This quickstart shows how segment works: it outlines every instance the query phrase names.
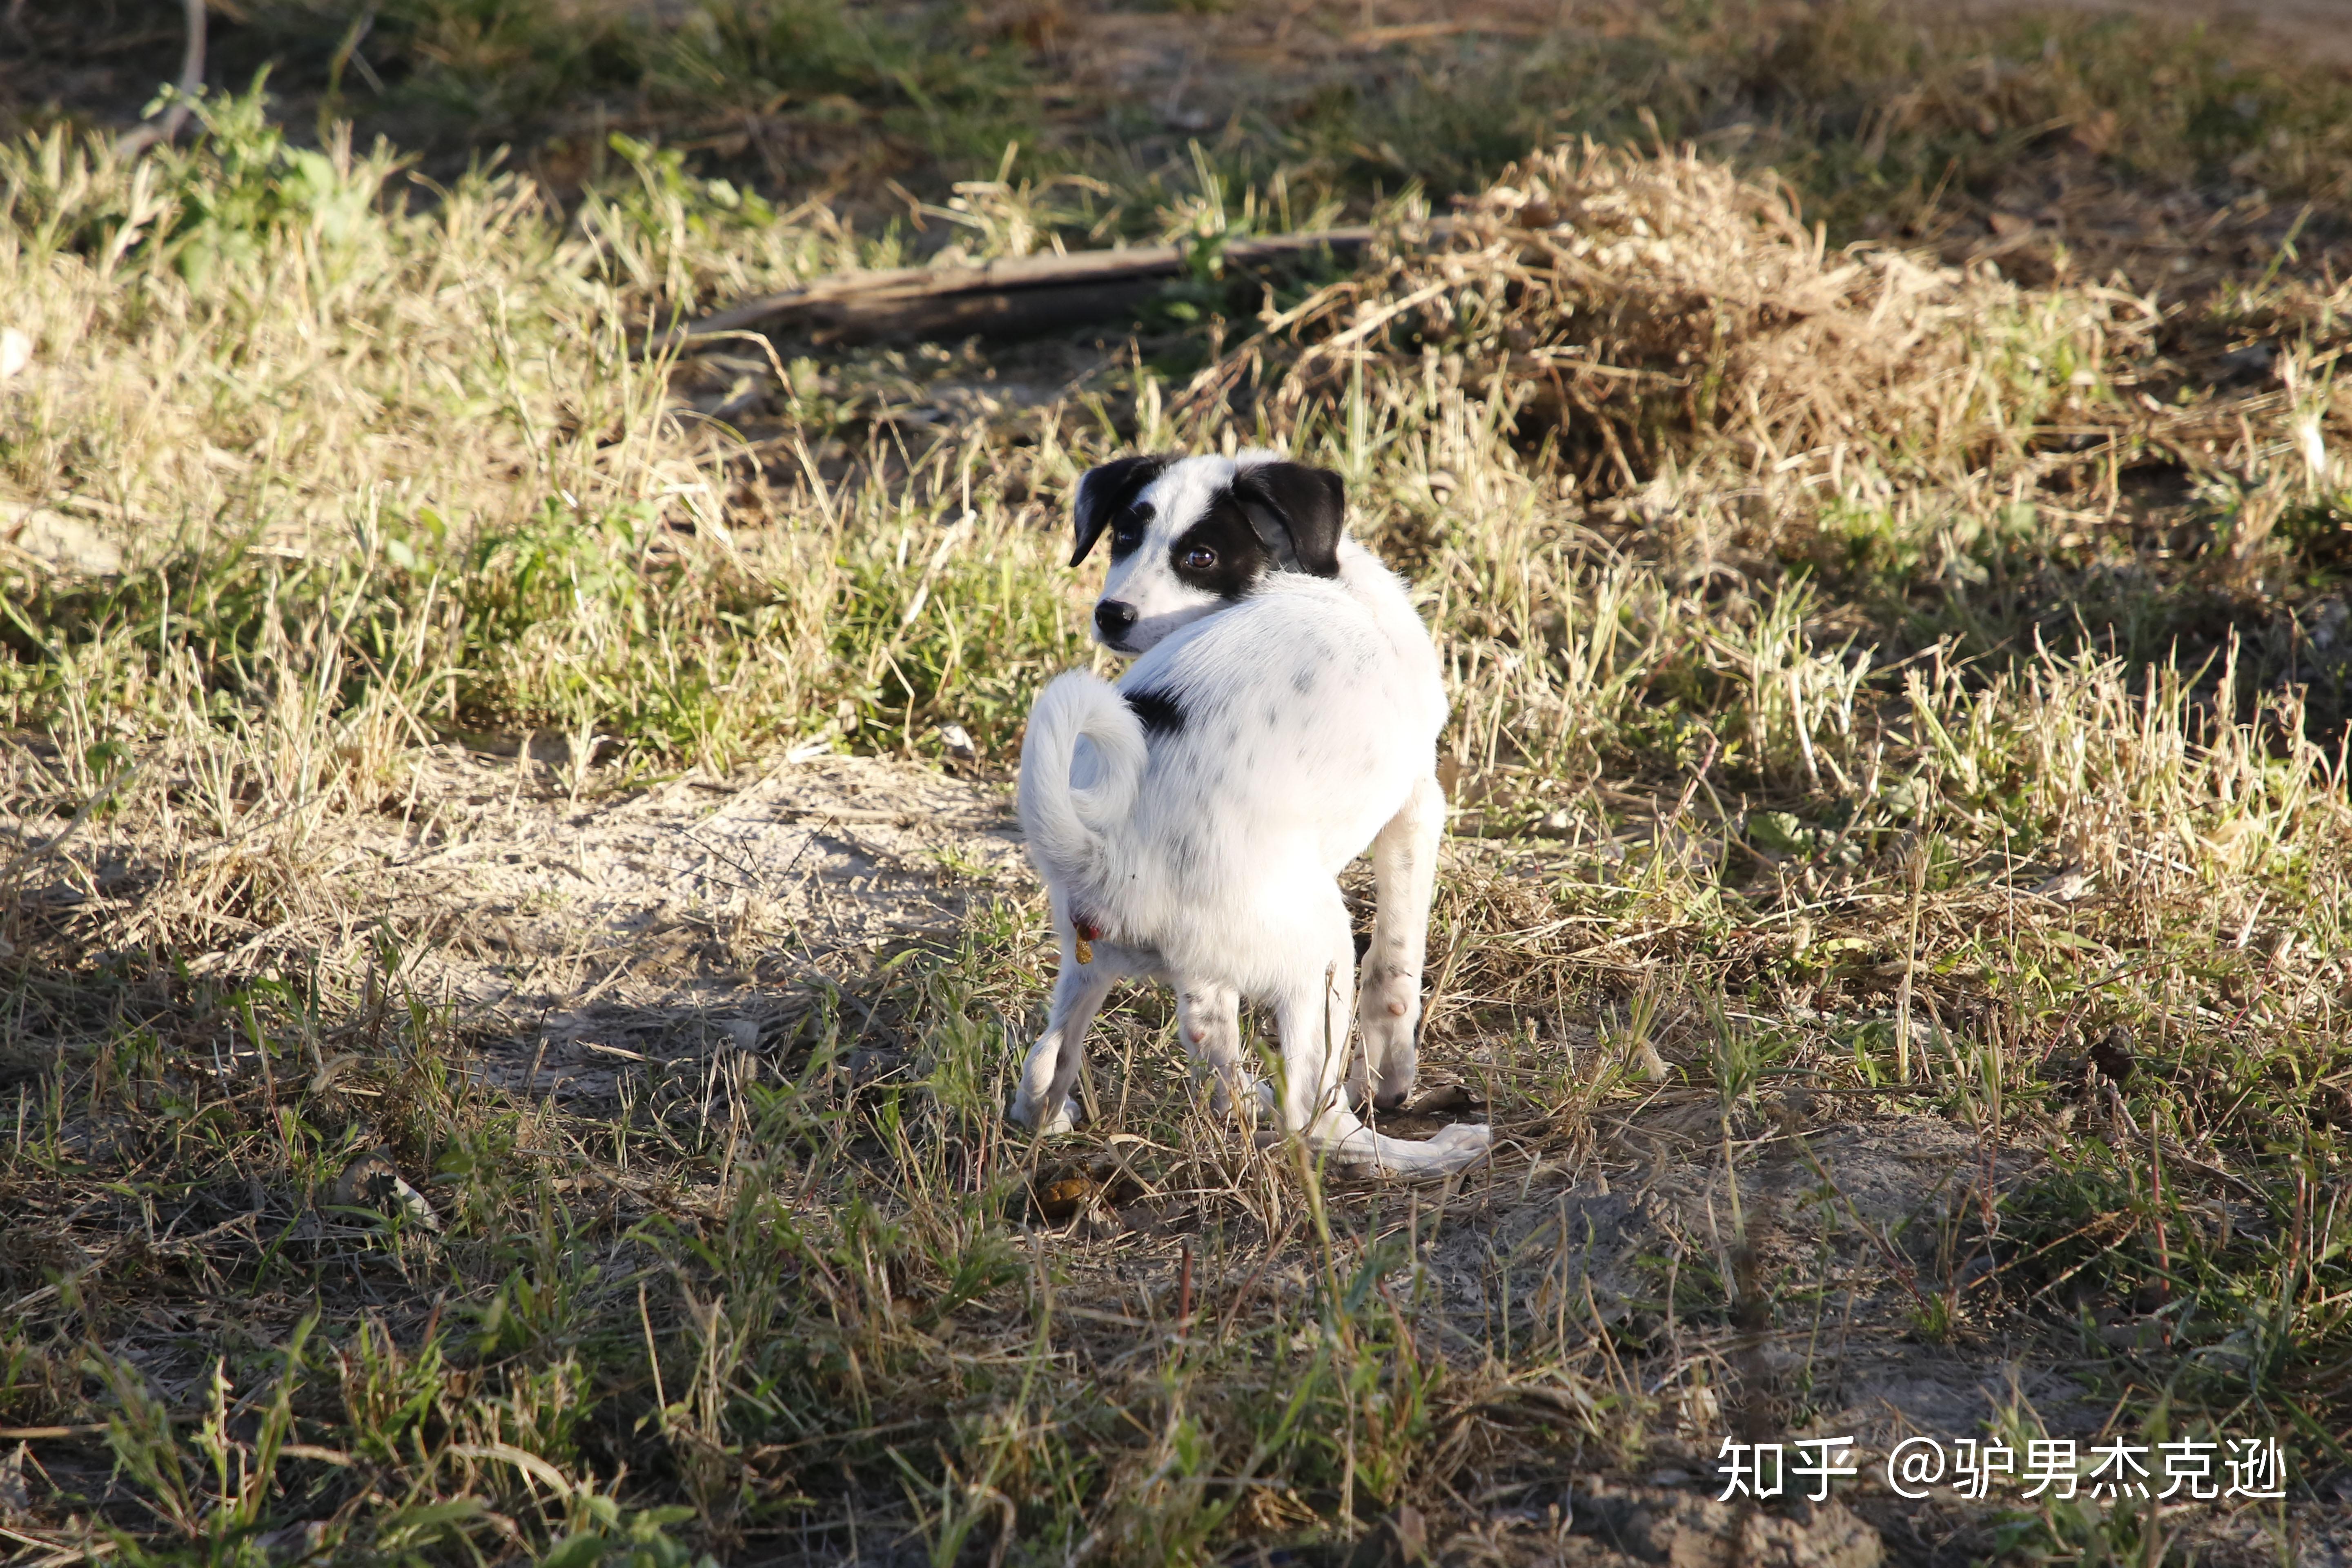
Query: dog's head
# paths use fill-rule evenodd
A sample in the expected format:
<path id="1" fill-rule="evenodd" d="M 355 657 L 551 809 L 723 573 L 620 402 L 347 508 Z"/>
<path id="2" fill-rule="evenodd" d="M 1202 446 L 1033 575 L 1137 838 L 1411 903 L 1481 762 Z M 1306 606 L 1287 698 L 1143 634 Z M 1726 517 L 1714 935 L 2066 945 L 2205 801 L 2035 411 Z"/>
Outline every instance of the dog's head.
<path id="1" fill-rule="evenodd" d="M 1094 636 L 1104 646 L 1120 653 L 1139 654 L 1178 628 L 1246 597 L 1272 572 L 1293 572 L 1336 577 L 1346 506 L 1340 475 L 1264 454 L 1245 452 L 1234 458 L 1146 456 L 1122 458 L 1091 469 L 1082 479 L 1076 501 L 1074 567 L 1084 560 L 1105 531 L 1110 534 L 1111 565 L 1094 616 Z"/>

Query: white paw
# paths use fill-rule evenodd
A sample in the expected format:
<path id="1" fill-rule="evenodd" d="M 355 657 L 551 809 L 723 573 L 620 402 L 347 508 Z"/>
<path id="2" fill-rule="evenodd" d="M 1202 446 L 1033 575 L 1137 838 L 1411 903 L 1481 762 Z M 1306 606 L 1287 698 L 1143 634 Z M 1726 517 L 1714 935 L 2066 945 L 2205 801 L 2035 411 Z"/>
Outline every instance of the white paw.
<path id="1" fill-rule="evenodd" d="M 1375 1004 L 1360 1014 L 1359 1022 L 1365 1055 L 1370 1063 L 1384 1065 L 1398 1061 L 1412 1062 L 1417 1053 L 1418 1009 L 1413 1009 L 1402 1016 L 1392 1016 Z"/>
<path id="2" fill-rule="evenodd" d="M 1211 1110 L 1217 1115 L 1232 1115 L 1245 1122 L 1255 1122 L 1273 1111 L 1278 1103 L 1272 1083 L 1263 1079 L 1250 1079 L 1234 1081 L 1220 1078 L 1212 1081 Z"/>
<path id="3" fill-rule="evenodd" d="M 1056 1136 L 1071 1132 L 1076 1127 L 1074 1109 L 1069 1100 L 1066 1099 L 1052 1119 L 1042 1125 L 1038 1125 L 1036 1107 L 1017 1097 L 1009 1109 L 1009 1119 L 1016 1124 L 1032 1128 L 1039 1136 Z"/>
<path id="4" fill-rule="evenodd" d="M 1369 987 L 1360 1005 L 1359 1023 L 1363 1047 L 1355 1067 L 1360 1077 L 1351 1075 L 1350 1088 L 1360 1102 L 1393 1104 L 1411 1093 L 1417 1074 L 1419 1008 L 1417 986 L 1394 985 Z"/>
<path id="5" fill-rule="evenodd" d="M 1373 978 L 1362 986 L 1359 999 L 1359 1017 L 1367 1029 L 1390 1033 L 1402 1030 L 1409 1034 L 1417 1024 L 1420 1009 L 1420 975 L 1395 974 Z"/>
<path id="6" fill-rule="evenodd" d="M 1492 1125 L 1480 1123 L 1452 1123 L 1439 1130 L 1429 1141 L 1433 1144 L 1465 1152 L 1483 1151 L 1491 1147 L 1493 1137 Z"/>

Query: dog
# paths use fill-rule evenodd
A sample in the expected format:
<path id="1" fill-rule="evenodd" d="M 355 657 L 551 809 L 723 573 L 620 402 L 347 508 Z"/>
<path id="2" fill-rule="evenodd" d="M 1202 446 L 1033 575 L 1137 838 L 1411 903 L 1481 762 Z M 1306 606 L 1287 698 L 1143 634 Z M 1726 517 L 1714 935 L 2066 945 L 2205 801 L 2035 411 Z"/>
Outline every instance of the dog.
<path id="1" fill-rule="evenodd" d="M 1087 471 L 1076 498 L 1074 568 L 1109 533 L 1111 564 L 1092 620 L 1097 641 L 1135 660 L 1115 687 L 1084 671 L 1058 676 L 1033 706 L 1023 751 L 1018 805 L 1031 858 L 1048 886 L 1062 956 L 1047 1026 L 1024 1064 L 1012 1116 L 1046 1132 L 1066 1130 L 1087 1031 L 1115 980 L 1150 976 L 1175 987 L 1180 1027 L 1218 1109 L 1276 1109 L 1284 1128 L 1348 1162 L 1402 1175 L 1451 1172 L 1485 1157 L 1490 1129 L 1458 1124 L 1424 1142 L 1385 1137 L 1361 1122 L 1350 1103 L 1391 1110 L 1405 1101 L 1414 1082 L 1427 923 L 1445 805 L 1435 774 L 1435 745 L 1448 711 L 1438 656 L 1402 583 L 1347 533 L 1341 476 L 1255 450 L 1232 457 L 1130 457 Z M 1271 1007 L 1282 1052 L 1279 1094 L 1247 1077 L 1237 1016 L 1244 997 Z M 1336 876 L 1370 846 L 1378 906 L 1359 994 L 1353 932 Z M 1361 1018 L 1362 1055 L 1348 1051 L 1351 1013 Z"/>

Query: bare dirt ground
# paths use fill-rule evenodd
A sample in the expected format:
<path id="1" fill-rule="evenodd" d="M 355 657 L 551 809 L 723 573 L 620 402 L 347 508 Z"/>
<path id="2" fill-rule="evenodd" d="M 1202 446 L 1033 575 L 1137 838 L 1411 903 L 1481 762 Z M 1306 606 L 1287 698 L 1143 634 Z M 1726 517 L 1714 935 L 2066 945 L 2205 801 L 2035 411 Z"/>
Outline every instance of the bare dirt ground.
<path id="1" fill-rule="evenodd" d="M 2230 4 L 2225 0 L 2042 0 L 2039 5 L 2021 5 L 2015 0 L 1967 0 L 1958 9 L 1962 15 L 1996 16 L 2039 10 L 2067 10 L 2146 16 L 2176 23 L 2206 25 L 2212 38 L 2222 47 L 2236 47 L 2241 40 L 2252 50 L 2286 52 L 2303 59 L 2352 66 L 2352 5 L 2343 0 L 2263 0 L 2257 4 Z M 1935 10 L 1948 15 L 1951 8 L 1939 6 Z"/>
<path id="2" fill-rule="evenodd" d="M 845 756 L 789 758 L 719 780 L 697 773 L 612 800 L 570 798 L 545 745 L 530 759 L 444 747 L 422 784 L 425 805 L 404 822 L 381 818 L 349 847 L 350 864 L 331 880 L 346 907 L 378 912 L 418 937 L 402 978 L 415 993 L 457 1004 L 490 1044 L 489 1081 L 568 1098 L 610 1096 L 628 1065 L 748 1049 L 806 1006 L 810 989 L 849 978 L 912 941 L 949 942 L 977 904 L 1019 892 L 1026 879 L 1003 790 L 911 765 Z"/>
<path id="3" fill-rule="evenodd" d="M 1242 5 L 1210 15 L 1119 9 L 1057 14 L 1054 41 L 1079 88 L 1124 89 L 1177 130 L 1204 131 L 1220 121 L 1253 72 L 1273 72 L 1293 89 L 1303 79 L 1360 78 L 1369 58 L 1402 45 L 1411 54 L 1433 55 L 1456 48 L 1465 40 L 1538 39 L 1565 26 L 1615 35 L 1639 26 L 1650 9 L 1614 0 L 1475 0 L 1468 5 L 1408 0 L 1367 0 L 1349 13 L 1310 5 Z M 2224 48 L 2242 45 L 2251 61 L 2264 55 L 2352 66 L 2352 0 L 2268 0 L 2252 5 L 2226 0 L 1960 0 L 1957 5 L 1929 5 L 1923 0 L 1892 0 L 1885 9 L 1895 16 L 1988 18 L 2066 12 L 2143 16 L 2178 25 L 2203 25 Z M 1769 15 L 1804 12 L 1805 0 L 1757 8 Z"/>

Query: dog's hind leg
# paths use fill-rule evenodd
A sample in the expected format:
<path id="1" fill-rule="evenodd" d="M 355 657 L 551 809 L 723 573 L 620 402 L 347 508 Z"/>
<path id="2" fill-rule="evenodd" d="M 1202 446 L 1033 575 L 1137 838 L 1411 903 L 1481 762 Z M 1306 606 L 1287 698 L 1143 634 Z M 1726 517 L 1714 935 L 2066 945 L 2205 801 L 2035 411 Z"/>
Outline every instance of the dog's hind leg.
<path id="1" fill-rule="evenodd" d="M 1365 955 L 1358 1012 L 1363 1044 L 1363 1072 L 1350 1074 L 1351 1097 L 1386 1110 L 1401 1105 L 1412 1092 L 1417 1072 L 1417 1037 L 1422 1008 L 1421 992 L 1438 852 L 1447 806 L 1442 790 L 1433 775 L 1418 780 L 1405 804 L 1376 837 L 1372 849 L 1377 903 L 1370 949 Z"/>
<path id="2" fill-rule="evenodd" d="M 1222 1115 L 1238 1108 L 1244 1116 L 1255 1116 L 1262 1107 L 1263 1085 L 1245 1070 L 1238 1017 L 1239 995 L 1234 987 L 1209 982 L 1196 982 L 1179 975 L 1177 984 L 1179 1025 L 1193 1063 L 1195 1082 L 1206 1078 L 1211 1087 L 1213 1108 Z"/>
<path id="3" fill-rule="evenodd" d="M 1297 910 L 1292 963 L 1283 985 L 1265 996 L 1273 1008 L 1281 1050 L 1280 1110 L 1285 1130 L 1306 1134 L 1336 1109 L 1349 1119 L 1341 1099 L 1354 993 L 1354 946 L 1345 908 L 1335 885 L 1326 885 L 1316 899 L 1317 907 Z"/>
<path id="4" fill-rule="evenodd" d="M 1086 1034 L 1108 994 L 1113 977 L 1106 964 L 1079 963 L 1066 942 L 1051 1005 L 1047 1026 L 1024 1063 L 1019 1087 L 1009 1113 L 1013 1121 L 1049 1134 L 1066 1131 L 1076 1123 L 1070 1096 L 1083 1064 Z"/>
<path id="5" fill-rule="evenodd" d="M 1300 930 L 1318 933 L 1300 942 L 1302 962 L 1292 984 L 1273 996 L 1283 1048 L 1284 1081 L 1281 1104 L 1286 1130 L 1304 1135 L 1313 1146 L 1346 1162 L 1367 1165 L 1382 1175 L 1434 1175 L 1460 1170 L 1485 1158 L 1492 1142 L 1490 1127 L 1466 1124 L 1450 1126 L 1427 1142 L 1382 1136 L 1359 1120 L 1341 1095 L 1352 980 L 1353 945 L 1343 905 L 1333 887 L 1327 910 L 1301 913 Z M 1319 963 L 1311 962 L 1318 948 L 1328 955 Z"/>

